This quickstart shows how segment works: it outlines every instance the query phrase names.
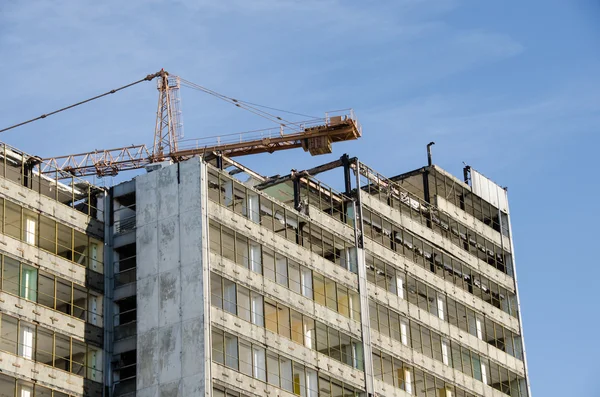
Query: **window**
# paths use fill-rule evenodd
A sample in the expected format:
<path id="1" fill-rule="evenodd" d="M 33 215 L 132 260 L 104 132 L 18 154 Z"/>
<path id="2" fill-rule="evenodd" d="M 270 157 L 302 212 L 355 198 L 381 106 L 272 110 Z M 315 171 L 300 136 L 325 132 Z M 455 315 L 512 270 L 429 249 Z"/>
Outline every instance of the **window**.
<path id="1" fill-rule="evenodd" d="M 311 270 L 307 268 L 302 266 L 301 271 L 302 295 L 312 300 L 313 298 L 313 289 L 312 272 Z"/>
<path id="2" fill-rule="evenodd" d="M 438 317 L 442 320 L 445 320 L 444 300 L 444 297 L 440 294 L 438 294 L 437 297 L 437 313 Z"/>
<path id="3" fill-rule="evenodd" d="M 401 343 L 406 346 L 408 346 L 409 333 L 409 329 L 408 322 L 405 320 L 401 320 L 400 325 Z"/>
<path id="4" fill-rule="evenodd" d="M 254 377 L 265 382 L 267 377 L 266 374 L 266 366 L 265 349 L 261 347 L 257 346 L 253 346 L 253 359 Z"/>
<path id="5" fill-rule="evenodd" d="M 13 354 L 17 354 L 18 327 L 17 319 L 7 316 L 2 316 L 0 319 L 0 350 Z"/>
<path id="6" fill-rule="evenodd" d="M 442 346 L 441 344 L 442 352 L 442 362 L 446 365 L 451 365 L 450 362 L 450 354 L 449 343 L 446 339 L 442 339 Z"/>
<path id="7" fill-rule="evenodd" d="M 279 387 L 280 383 L 280 376 L 278 356 L 270 352 L 267 355 L 267 382 L 276 386 Z"/>
<path id="8" fill-rule="evenodd" d="M 237 314 L 237 304 L 236 287 L 235 283 L 227 279 L 223 279 L 223 309 L 228 312 L 233 314 Z"/>
<path id="9" fill-rule="evenodd" d="M 11 377 L 1 374 L 0 375 L 0 391 L 3 393 L 2 396 L 12 397 L 15 393 L 15 379 Z"/>
<path id="10" fill-rule="evenodd" d="M 27 359 L 33 359 L 33 352 L 35 344 L 35 325 L 31 324 L 21 321 L 19 325 L 20 330 L 19 347 L 19 355 Z"/>
<path id="11" fill-rule="evenodd" d="M 225 365 L 234 369 L 238 370 L 238 338 L 232 335 L 226 333 L 224 334 L 225 352 Z"/>
<path id="12" fill-rule="evenodd" d="M 288 265 L 289 289 L 297 293 L 301 293 L 300 265 L 292 260 L 288 260 Z"/>
<path id="13" fill-rule="evenodd" d="M 259 274 L 263 274 L 262 273 L 261 246 L 256 242 L 249 240 L 249 250 L 250 266 L 250 270 L 251 270 Z"/>
<path id="14" fill-rule="evenodd" d="M 238 316 L 243 319 L 247 321 L 251 321 L 250 298 L 250 291 L 246 288 L 241 286 L 237 286 L 237 306 Z"/>
<path id="15" fill-rule="evenodd" d="M 211 273 L 211 277 L 210 281 L 211 287 L 211 304 L 218 308 L 223 308 L 223 297 L 222 280 L 220 276 L 213 273 Z"/>
<path id="16" fill-rule="evenodd" d="M 252 319 L 252 323 L 259 326 L 264 327 L 264 319 L 263 300 L 263 296 L 251 291 L 251 303 Z"/>
<path id="17" fill-rule="evenodd" d="M 252 367 L 252 351 L 251 346 L 249 343 L 239 340 L 239 368 L 240 372 L 246 375 L 251 376 L 253 375 Z"/>
<path id="18" fill-rule="evenodd" d="M 276 254 L 276 281 L 277 283 L 286 287 L 288 286 L 288 278 L 287 259 L 279 254 Z"/>
<path id="19" fill-rule="evenodd" d="M 275 281 L 275 255 L 273 251 L 263 246 L 262 252 L 263 256 L 264 277 L 273 281 Z"/>
<path id="20" fill-rule="evenodd" d="M 264 309 L 265 317 L 265 324 L 267 329 L 275 333 L 279 332 L 278 331 L 277 322 L 277 308 L 276 303 L 268 299 L 264 299 L 264 303 L 265 311 Z"/>
<path id="21" fill-rule="evenodd" d="M 224 337 L 222 331 L 213 329 L 212 336 L 212 357 L 213 361 L 221 364 L 225 364 L 224 355 L 225 350 L 224 343 Z"/>
<path id="22" fill-rule="evenodd" d="M 20 286 L 20 266 L 19 262 L 9 257 L 4 256 L 3 270 L 2 279 L 2 289 L 7 292 L 15 295 L 19 295 L 20 289 L 19 284 Z"/>

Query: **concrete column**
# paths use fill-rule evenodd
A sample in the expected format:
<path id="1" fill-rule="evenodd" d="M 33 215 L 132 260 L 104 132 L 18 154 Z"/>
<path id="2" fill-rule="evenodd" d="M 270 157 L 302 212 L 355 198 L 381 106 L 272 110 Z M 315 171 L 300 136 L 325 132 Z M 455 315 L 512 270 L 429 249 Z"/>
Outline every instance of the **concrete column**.
<path id="1" fill-rule="evenodd" d="M 160 169 L 136 178 L 137 223 L 137 333 L 137 397 L 169 397 L 184 396 L 189 397 L 210 395 L 210 347 L 208 343 L 208 317 L 207 278 L 208 273 L 205 200 L 206 194 L 204 167 L 199 158 L 191 160 Z"/>

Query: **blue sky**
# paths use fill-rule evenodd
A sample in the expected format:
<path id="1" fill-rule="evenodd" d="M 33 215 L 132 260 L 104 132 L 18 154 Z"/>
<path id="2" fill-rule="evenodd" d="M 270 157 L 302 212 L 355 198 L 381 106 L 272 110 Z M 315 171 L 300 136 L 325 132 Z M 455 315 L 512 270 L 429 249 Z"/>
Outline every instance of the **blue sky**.
<path id="1" fill-rule="evenodd" d="M 350 153 L 384 174 L 394 175 L 426 164 L 425 145 L 434 140 L 434 162 L 459 176 L 465 161 L 509 189 L 532 391 L 535 396 L 600 396 L 596 382 L 600 352 L 594 331 L 599 327 L 596 286 L 600 275 L 598 254 L 591 250 L 597 244 L 599 217 L 595 200 L 600 194 L 597 160 L 600 118 L 600 4 L 592 0 L 499 1 L 419 0 L 344 1 L 340 0 L 121 1 L 7 0 L 0 1 L 0 67 L 4 94 L 0 98 L 0 128 L 27 119 L 136 80 L 161 68 L 230 96 L 306 114 L 322 115 L 327 110 L 354 107 L 365 130 L 360 142 L 338 144 L 330 156 L 312 158 L 301 151 L 254 157 L 243 162 L 266 174 L 287 173 L 292 168 L 305 168 Z M 143 83 L 113 96 L 3 134 L 2 141 L 43 157 L 152 142 L 157 96 L 154 83 Z M 265 121 L 195 91 L 183 89 L 181 93 L 186 138 L 209 136 L 272 126 Z"/>

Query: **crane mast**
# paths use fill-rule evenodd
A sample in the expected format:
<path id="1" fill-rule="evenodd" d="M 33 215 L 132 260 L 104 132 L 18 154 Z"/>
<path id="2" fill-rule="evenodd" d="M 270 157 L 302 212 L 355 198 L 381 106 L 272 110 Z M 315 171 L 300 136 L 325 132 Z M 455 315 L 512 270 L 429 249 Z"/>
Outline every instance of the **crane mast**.
<path id="1" fill-rule="evenodd" d="M 156 124 L 154 140 L 152 153 L 153 157 L 153 161 L 163 161 L 168 154 L 177 152 L 181 126 L 179 104 L 180 100 L 179 97 L 180 81 L 178 76 L 170 76 L 167 71 L 161 70 L 160 75 L 157 81 L 157 87 L 159 94 Z"/>
<path id="2" fill-rule="evenodd" d="M 38 120 L 111 94 L 139 83 L 157 78 L 157 87 L 159 94 L 153 147 L 149 148 L 144 144 L 41 159 L 35 161 L 40 173 L 54 179 L 91 176 L 113 176 L 122 171 L 142 168 L 152 163 L 166 161 L 179 162 L 200 155 L 207 161 L 218 156 L 233 157 L 252 154 L 267 153 L 301 147 L 312 155 L 331 153 L 333 143 L 357 139 L 362 135 L 361 127 L 351 109 L 327 113 L 324 117 L 301 122 L 287 122 L 280 117 L 272 116 L 271 120 L 280 124 L 278 128 L 245 134 L 241 133 L 235 140 L 231 140 L 231 134 L 222 138 L 216 137 L 215 141 L 199 143 L 182 148 L 179 141 L 182 136 L 182 129 L 180 105 L 180 91 L 181 79 L 177 76 L 172 76 L 163 69 L 157 73 L 151 74 L 140 80 L 72 105 L 1 130 L 1 132 Z M 242 102 L 203 88 L 203 90 L 234 104 L 238 107 L 243 107 Z M 248 105 L 253 114 L 268 114 Z M 188 86 L 191 83 L 184 80 Z"/>

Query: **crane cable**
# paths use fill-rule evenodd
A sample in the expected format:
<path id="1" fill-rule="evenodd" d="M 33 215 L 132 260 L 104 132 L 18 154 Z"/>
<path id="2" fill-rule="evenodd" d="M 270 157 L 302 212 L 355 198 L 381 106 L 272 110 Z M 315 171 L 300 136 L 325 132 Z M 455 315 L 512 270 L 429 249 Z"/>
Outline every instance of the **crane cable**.
<path id="1" fill-rule="evenodd" d="M 100 98 L 117 92 L 142 82 L 145 81 L 150 81 L 164 73 L 165 72 L 161 71 L 156 73 L 147 75 L 146 77 L 137 81 L 123 86 L 109 91 L 105 93 L 96 96 L 60 109 L 54 111 L 20 123 L 11 126 L 0 130 L 0 133 L 7 131 L 12 129 L 47 117 L 55 114 L 75 107 Z"/>
<path id="2" fill-rule="evenodd" d="M 270 107 L 249 102 L 226 96 L 217 92 L 184 79 L 180 78 L 180 80 L 184 86 L 207 93 L 234 105 L 257 115 L 284 127 L 290 127 L 299 131 L 302 131 L 301 124 L 303 123 L 290 121 L 257 108 L 257 107 L 261 107 L 273 110 L 311 118 L 314 120 L 320 119 L 316 117 L 293 112 L 283 110 Z M 291 127 L 296 125 L 296 128 Z"/>
<path id="3" fill-rule="evenodd" d="M 181 79 L 184 85 L 190 88 L 198 90 L 207 93 L 216 97 L 237 107 L 239 107 L 275 123 L 281 125 L 285 126 L 287 125 L 280 122 L 282 121 L 288 124 L 295 124 L 280 117 L 250 106 L 246 107 L 240 104 L 238 100 L 219 93 L 183 79 Z"/>

